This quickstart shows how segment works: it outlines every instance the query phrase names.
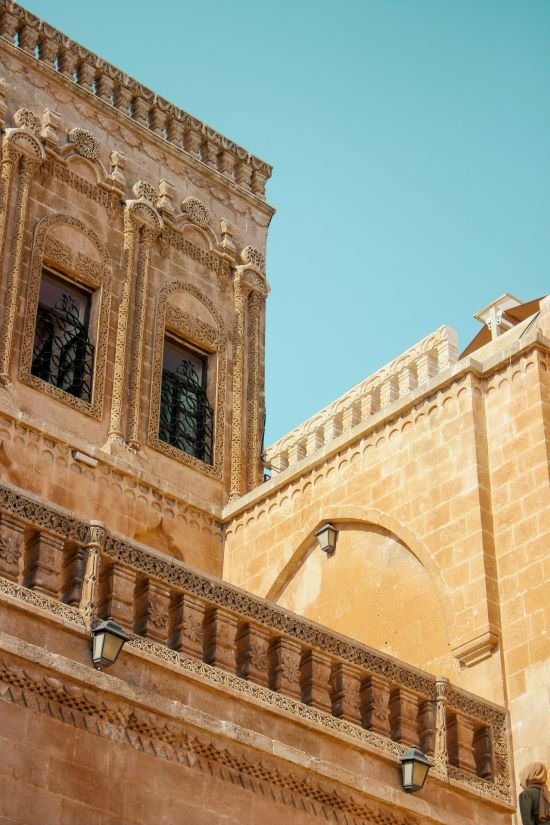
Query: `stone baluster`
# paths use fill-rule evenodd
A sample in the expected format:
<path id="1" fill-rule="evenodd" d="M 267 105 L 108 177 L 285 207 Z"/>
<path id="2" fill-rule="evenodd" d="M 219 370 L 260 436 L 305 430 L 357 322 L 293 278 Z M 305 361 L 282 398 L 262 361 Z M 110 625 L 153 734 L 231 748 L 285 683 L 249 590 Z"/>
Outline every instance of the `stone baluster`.
<path id="1" fill-rule="evenodd" d="M 0 35 L 11 43 L 13 43 L 16 34 L 19 27 L 19 16 L 15 13 L 11 12 L 8 8 L 4 7 L 0 23 Z"/>
<path id="2" fill-rule="evenodd" d="M 389 703 L 390 713 L 391 737 L 393 740 L 411 747 L 419 747 L 418 726 L 418 698 L 416 694 L 407 688 L 401 686 L 391 690 Z"/>
<path id="3" fill-rule="evenodd" d="M 347 432 L 357 425 L 361 422 L 361 401 L 353 401 L 344 411 L 342 417 L 343 430 Z"/>
<path id="4" fill-rule="evenodd" d="M 75 51 L 73 51 L 71 47 L 66 47 L 59 55 L 58 61 L 59 65 L 59 69 L 62 74 L 71 80 L 74 80 L 76 69 L 78 62 L 78 56 Z"/>
<path id="5" fill-rule="evenodd" d="M 216 168 L 217 162 L 217 157 L 219 149 L 218 144 L 214 141 L 208 138 L 205 138 L 201 147 L 201 154 L 203 161 L 214 168 Z"/>
<path id="6" fill-rule="evenodd" d="M 18 582 L 19 578 L 20 560 L 22 555 L 24 540 L 24 526 L 18 519 L 7 513 L 2 513 L 0 516 L 0 576 L 8 579 L 14 582 Z"/>
<path id="7" fill-rule="evenodd" d="M 115 107 L 126 116 L 129 116 L 130 112 L 130 108 L 132 101 L 132 91 L 126 86 L 122 84 L 118 84 L 115 88 Z"/>
<path id="8" fill-rule="evenodd" d="M 203 660 L 203 641 L 204 633 L 203 629 L 204 623 L 205 607 L 204 603 L 195 597 L 184 593 L 175 601 L 174 635 L 173 648 L 192 658 Z"/>
<path id="9" fill-rule="evenodd" d="M 306 452 L 309 457 L 314 454 L 324 446 L 324 437 L 322 428 L 318 428 L 313 432 L 308 435 L 306 441 Z"/>
<path id="10" fill-rule="evenodd" d="M 491 732 L 490 728 L 486 727 L 482 727 L 474 732 L 473 742 L 477 771 L 478 776 L 490 781 L 493 780 L 494 775 L 493 752 Z"/>
<path id="11" fill-rule="evenodd" d="M 434 753 L 435 741 L 435 706 L 432 700 L 428 699 L 420 702 L 418 713 L 418 725 L 420 749 L 424 754 L 431 757 Z"/>
<path id="12" fill-rule="evenodd" d="M 159 108 L 158 106 L 154 106 L 150 113 L 150 126 L 153 132 L 154 132 L 161 137 L 164 137 L 165 133 L 166 121 L 166 113 Z"/>
<path id="13" fill-rule="evenodd" d="M 248 623 L 243 626 L 236 637 L 237 651 L 237 672 L 240 677 L 260 685 L 267 687 L 269 682 L 269 656 L 270 634 L 268 629 L 254 623 Z"/>
<path id="14" fill-rule="evenodd" d="M 342 428 L 341 415 L 337 414 L 335 415 L 331 415 L 324 425 L 324 442 L 328 443 L 339 436 L 342 432 Z"/>
<path id="15" fill-rule="evenodd" d="M 135 632 L 158 643 L 166 644 L 168 640 L 168 624 L 170 605 L 170 589 L 167 584 L 156 580 L 143 580 L 136 589 L 135 598 Z"/>
<path id="16" fill-rule="evenodd" d="M 117 563 L 102 572 L 100 584 L 101 595 L 99 612 L 102 618 L 111 617 L 124 628 L 133 630 L 134 624 L 134 604 L 135 582 L 135 573 L 132 569 Z"/>
<path id="17" fill-rule="evenodd" d="M 474 753 L 474 728 L 472 720 L 459 712 L 455 712 L 448 720 L 447 727 L 447 738 L 449 759 L 450 763 L 470 773 L 476 774 L 476 763 Z"/>
<path id="18" fill-rule="evenodd" d="M 437 372 L 437 366 L 436 361 L 432 352 L 426 352 L 418 356 L 416 360 L 418 380 L 419 386 L 429 381 Z"/>
<path id="19" fill-rule="evenodd" d="M 417 385 L 416 364 L 409 364 L 400 371 L 398 378 L 398 385 L 399 397 L 403 397 L 416 388 Z"/>
<path id="20" fill-rule="evenodd" d="M 388 680 L 381 676 L 374 674 L 367 677 L 362 684 L 361 690 L 363 711 L 362 722 L 364 727 L 378 734 L 386 737 L 390 737 L 390 713 L 389 709 L 390 689 Z"/>
<path id="21" fill-rule="evenodd" d="M 138 123 L 146 127 L 149 127 L 149 116 L 150 102 L 138 94 L 133 98 L 132 107 L 132 118 Z"/>
<path id="22" fill-rule="evenodd" d="M 205 634 L 204 659 L 207 663 L 221 668 L 231 673 L 236 673 L 236 638 L 238 627 L 238 617 L 223 607 L 213 607 L 206 610 L 204 630 Z"/>
<path id="23" fill-rule="evenodd" d="M 37 46 L 39 33 L 37 28 L 33 27 L 32 25 L 24 24 L 19 33 L 19 47 L 29 54 L 35 56 L 35 50 Z"/>
<path id="24" fill-rule="evenodd" d="M 233 154 L 227 150 L 222 150 L 218 157 L 218 168 L 221 173 L 230 178 L 233 178 L 235 169 L 235 163 Z"/>
<path id="25" fill-rule="evenodd" d="M 252 177 L 251 187 L 251 191 L 257 196 L 263 199 L 265 196 L 265 187 L 268 175 L 262 170 L 254 170 Z"/>
<path id="26" fill-rule="evenodd" d="M 238 160 L 235 170 L 235 179 L 237 183 L 245 189 L 250 190 L 252 175 L 252 168 L 246 160 Z"/>
<path id="27" fill-rule="evenodd" d="M 458 339 L 456 331 L 447 327 L 446 330 L 446 337 L 437 345 L 437 350 L 438 372 L 453 364 L 458 360 Z"/>
<path id="28" fill-rule="evenodd" d="M 306 704 L 329 713 L 332 713 L 331 694 L 331 660 L 329 655 L 318 650 L 308 650 L 302 655 L 301 667 L 302 699 Z"/>
<path id="29" fill-rule="evenodd" d="M 58 44 L 54 38 L 43 35 L 40 40 L 39 45 L 39 56 L 40 60 L 50 65 L 55 67 L 58 55 Z"/>
<path id="30" fill-rule="evenodd" d="M 332 711 L 334 716 L 357 724 L 361 724 L 361 673 L 358 668 L 348 663 L 342 662 L 334 666 L 331 677 L 332 691 Z"/>
<path id="31" fill-rule="evenodd" d="M 61 573 L 61 578 L 60 599 L 65 603 L 74 606 L 80 606 L 82 584 L 86 567 L 87 553 L 86 547 L 71 547 L 65 554 L 63 567 Z"/>
<path id="32" fill-rule="evenodd" d="M 270 462 L 272 467 L 273 471 L 278 472 L 282 472 L 288 468 L 289 464 L 288 451 L 284 450 L 279 453 L 272 458 Z"/>
<path id="33" fill-rule="evenodd" d="M 292 698 L 301 699 L 300 673 L 301 645 L 296 640 L 283 637 L 279 637 L 272 642 L 270 648 L 270 688 Z"/>
<path id="34" fill-rule="evenodd" d="M 291 445 L 288 450 L 288 458 L 289 466 L 295 464 L 306 456 L 306 447 L 302 440 Z"/>
<path id="35" fill-rule="evenodd" d="M 96 68 L 92 61 L 92 59 L 88 57 L 83 57 L 80 62 L 78 69 L 78 84 L 84 89 L 90 92 L 94 91 L 95 78 L 96 74 Z"/>
<path id="36" fill-rule="evenodd" d="M 114 97 L 114 92 L 115 86 L 114 81 L 104 70 L 98 77 L 96 83 L 96 91 L 99 98 L 110 105 L 112 105 Z"/>
<path id="37" fill-rule="evenodd" d="M 177 119 L 174 115 L 169 115 L 167 121 L 167 135 L 170 142 L 179 148 L 182 148 L 183 144 L 183 136 L 184 126 L 182 122 Z"/>
<path id="38" fill-rule="evenodd" d="M 383 409 L 399 398 L 399 390 L 398 377 L 395 375 L 390 376 L 382 383 L 380 391 L 380 407 Z"/>
<path id="39" fill-rule="evenodd" d="M 184 132 L 184 149 L 195 158 L 200 159 L 201 154 L 202 136 L 199 130 L 194 129 L 190 124 L 186 124 Z"/>
<path id="40" fill-rule="evenodd" d="M 60 575 L 63 565 L 63 558 L 64 538 L 48 531 L 43 530 L 34 534 L 27 543 L 25 555 L 25 564 L 23 572 L 23 581 L 24 585 L 47 596 L 57 598 L 60 590 Z"/>

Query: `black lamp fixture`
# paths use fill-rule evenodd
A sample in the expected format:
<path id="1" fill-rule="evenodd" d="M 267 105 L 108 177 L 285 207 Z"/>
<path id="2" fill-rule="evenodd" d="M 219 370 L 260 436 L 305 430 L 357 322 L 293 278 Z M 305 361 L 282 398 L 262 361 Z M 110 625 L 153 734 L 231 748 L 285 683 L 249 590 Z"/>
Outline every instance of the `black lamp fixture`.
<path id="1" fill-rule="evenodd" d="M 315 535 L 321 550 L 325 552 L 329 556 L 334 555 L 338 533 L 338 530 L 330 523 L 327 523 L 317 531 Z"/>
<path id="2" fill-rule="evenodd" d="M 421 790 L 425 783 L 429 770 L 433 765 L 419 749 L 415 748 L 411 748 L 403 753 L 401 757 L 402 779 L 402 786 L 406 793 L 414 793 Z"/>
<path id="3" fill-rule="evenodd" d="M 111 618 L 102 622 L 91 631 L 92 639 L 92 658 L 94 665 L 97 670 L 101 670 L 114 664 L 124 644 L 130 638 L 116 622 Z"/>

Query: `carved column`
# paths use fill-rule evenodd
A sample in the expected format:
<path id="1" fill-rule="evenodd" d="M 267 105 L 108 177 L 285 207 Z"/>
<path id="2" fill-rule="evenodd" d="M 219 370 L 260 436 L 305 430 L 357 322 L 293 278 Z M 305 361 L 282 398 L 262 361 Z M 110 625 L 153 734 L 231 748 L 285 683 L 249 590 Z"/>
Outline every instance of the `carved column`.
<path id="1" fill-rule="evenodd" d="M 435 689 L 436 703 L 435 735 L 434 752 L 434 768 L 439 775 L 445 778 L 448 777 L 447 724 L 447 720 L 446 699 L 448 687 L 448 679 L 441 677 L 436 679 Z"/>
<path id="2" fill-rule="evenodd" d="M 180 597 L 176 608 L 177 617 L 174 628 L 174 648 L 191 657 L 202 660 L 203 656 L 203 627 L 205 607 L 203 602 L 192 596 L 185 594 Z"/>
<path id="3" fill-rule="evenodd" d="M 49 597 L 58 598 L 60 586 L 60 574 L 63 564 L 63 556 L 64 538 L 56 534 L 43 530 L 34 535 L 27 543 L 25 558 L 25 566 L 23 572 L 23 581 L 24 585 Z"/>
<path id="4" fill-rule="evenodd" d="M 132 282 L 139 231 L 139 227 L 127 206 L 124 213 L 124 233 L 122 270 L 123 274 L 122 291 L 119 306 L 116 338 L 110 425 L 109 432 L 109 441 L 123 441 L 123 427 L 122 414 L 126 374 L 126 350 L 128 334 Z"/>
<path id="5" fill-rule="evenodd" d="M 283 637 L 275 640 L 270 646 L 270 662 L 271 666 L 270 683 L 271 689 L 293 698 L 300 700 L 301 696 L 300 674 L 301 644 L 295 640 Z"/>
<path id="6" fill-rule="evenodd" d="M 390 701 L 389 705 L 390 711 L 391 735 L 393 740 L 411 747 L 418 747 L 419 743 L 418 734 L 418 699 L 417 694 L 402 686 L 393 690 L 390 694 Z"/>
<path id="7" fill-rule="evenodd" d="M 140 419 L 142 375 L 146 309 L 151 255 L 151 250 L 155 235 L 150 228 L 144 227 L 141 231 L 138 258 L 133 322 L 132 329 L 132 344 L 129 377 L 128 419 L 128 444 L 133 449 L 139 449 L 139 423 Z"/>
<path id="8" fill-rule="evenodd" d="M 231 673 L 236 673 L 236 640 L 238 620 L 236 616 L 224 608 L 216 607 L 207 611 L 205 619 L 205 662 L 217 666 Z"/>
<path id="9" fill-rule="evenodd" d="M 168 635 L 168 622 L 170 602 L 170 589 L 168 585 L 159 581 L 145 580 L 137 592 L 135 600 L 136 606 L 136 613 L 135 632 L 161 644 L 166 644 Z"/>
<path id="10" fill-rule="evenodd" d="M 361 724 L 360 673 L 358 669 L 350 664 L 342 662 L 335 665 L 332 675 L 332 707 L 333 715 L 356 724 Z"/>
<path id="11" fill-rule="evenodd" d="M 19 163 L 19 157 L 12 144 L 7 138 L 4 138 L 2 154 L 2 163 L 0 179 L 0 262 L 4 262 L 4 253 L 8 220 L 8 209 L 10 201 L 10 195 L 13 182 Z"/>
<path id="12" fill-rule="evenodd" d="M 386 737 L 390 737 L 390 719 L 389 704 L 390 692 L 388 680 L 381 676 L 377 675 L 371 675 L 364 682 L 361 691 L 364 702 L 363 724 L 366 728 Z"/>
<path id="13" fill-rule="evenodd" d="M 87 557 L 82 586 L 82 591 L 80 603 L 80 610 L 87 628 L 90 629 L 96 612 L 97 604 L 97 586 L 100 558 L 100 554 L 105 545 L 106 533 L 105 529 L 101 524 L 97 523 L 91 522 L 88 529 L 88 537 L 86 547 Z"/>
<path id="14" fill-rule="evenodd" d="M 242 444 L 243 410 L 245 331 L 245 315 L 246 299 L 249 289 L 248 285 L 244 281 L 242 268 L 237 268 L 234 280 L 234 300 L 236 317 L 235 325 L 233 369 L 233 392 L 232 415 L 230 490 L 229 501 L 237 499 L 242 493 Z"/>
<path id="15" fill-rule="evenodd" d="M 303 655 L 301 664 L 302 692 L 303 700 L 306 704 L 329 713 L 332 712 L 330 689 L 331 667 L 331 661 L 328 655 L 317 650 L 309 650 Z"/>
<path id="16" fill-rule="evenodd" d="M 21 266 L 24 248 L 24 240 L 31 183 L 41 162 L 41 157 L 26 155 L 21 156 L 13 234 L 10 246 L 12 251 L 8 272 L 4 304 L 4 311 L 2 327 L 0 335 L 0 383 L 9 384 L 9 368 L 16 318 L 20 281 Z M 44 153 L 37 140 L 33 140 L 32 145 L 38 146 L 40 153 Z M 5 241 L 5 230 L 1 243 Z"/>
<path id="17" fill-rule="evenodd" d="M 24 538 L 23 534 L 24 528 L 23 524 L 10 514 L 3 512 L 0 516 L 0 576 L 8 579 L 14 582 L 18 582 L 19 578 L 19 565 L 23 546 Z"/>
<path id="18" fill-rule="evenodd" d="M 237 657 L 238 675 L 257 684 L 267 687 L 269 679 L 268 666 L 268 659 L 270 639 L 269 631 L 262 626 L 251 623 L 244 626 L 237 636 Z"/>
<path id="19" fill-rule="evenodd" d="M 249 316 L 248 321 L 249 339 L 248 366 L 247 440 L 246 446 L 247 460 L 247 490 L 253 489 L 260 484 L 262 477 L 261 455 L 262 447 L 263 413 L 263 405 L 262 401 L 263 389 L 262 373 L 260 361 L 261 355 L 261 327 L 265 298 L 255 291 L 249 295 L 248 306 Z"/>

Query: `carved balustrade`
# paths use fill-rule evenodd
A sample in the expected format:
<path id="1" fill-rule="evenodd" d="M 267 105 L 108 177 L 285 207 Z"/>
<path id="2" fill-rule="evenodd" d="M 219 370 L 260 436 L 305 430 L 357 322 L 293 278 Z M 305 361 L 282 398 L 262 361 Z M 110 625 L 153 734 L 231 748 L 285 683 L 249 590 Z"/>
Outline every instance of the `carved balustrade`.
<path id="1" fill-rule="evenodd" d="M 196 572 L 183 564 L 109 533 L 103 526 L 87 523 L 57 509 L 47 507 L 12 487 L 0 485 L 0 592 L 30 602 L 55 612 L 55 604 L 63 602 L 65 619 L 71 615 L 96 621 L 111 616 L 133 635 L 130 645 L 155 653 L 163 650 L 201 663 L 207 674 L 220 669 L 239 683 L 248 682 L 258 686 L 262 696 L 279 694 L 303 717 L 308 706 L 311 719 L 330 728 L 341 725 L 346 733 L 354 730 L 370 744 L 395 755 L 415 745 L 433 759 L 438 775 L 462 781 L 490 796 L 508 800 L 510 791 L 509 755 L 505 713 L 497 707 L 432 676 L 302 618 L 217 579 Z"/>
<path id="2" fill-rule="evenodd" d="M 371 376 L 268 448 L 266 452 L 266 464 L 276 473 L 282 472 L 303 459 L 316 455 L 325 447 L 345 433 L 360 425 L 368 424 L 371 418 L 413 393 L 420 393 L 428 382 L 457 361 L 457 337 L 455 331 L 445 325 L 407 351 L 385 367 Z"/>
<path id="3" fill-rule="evenodd" d="M 157 95 L 29 12 L 10 0 L 0 0 L 0 37 L 42 62 L 68 79 L 182 151 L 186 152 L 261 199 L 265 199 L 265 185 L 271 174 L 272 167 L 225 137 Z"/>

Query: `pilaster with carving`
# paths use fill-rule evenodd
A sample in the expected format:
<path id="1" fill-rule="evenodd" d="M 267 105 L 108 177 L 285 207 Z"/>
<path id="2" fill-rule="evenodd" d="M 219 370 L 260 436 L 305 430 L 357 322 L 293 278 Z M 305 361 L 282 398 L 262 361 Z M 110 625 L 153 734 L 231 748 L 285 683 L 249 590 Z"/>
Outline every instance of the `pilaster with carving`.
<path id="1" fill-rule="evenodd" d="M 447 678 L 441 677 L 436 679 L 435 689 L 436 703 L 435 735 L 433 763 L 435 771 L 443 778 L 448 778 L 448 759 L 447 736 L 447 695 L 449 684 Z"/>
<path id="2" fill-rule="evenodd" d="M 0 335 L 0 384 L 9 385 L 9 369 L 15 325 L 24 245 L 24 240 L 31 183 L 45 156 L 43 147 L 37 136 L 41 126 L 40 120 L 29 110 L 18 110 L 14 117 L 18 128 L 5 130 L 2 177 L 4 204 L 4 215 L 0 230 L 0 253 L 5 251 L 7 213 L 9 192 L 13 183 L 15 170 L 18 170 L 17 191 L 13 229 L 11 240 L 11 258 L 8 265 L 3 317 Z"/>
<path id="3" fill-rule="evenodd" d="M 96 612 L 97 604 L 97 585 L 100 554 L 104 547 L 106 536 L 106 530 L 101 524 L 91 523 L 89 527 L 87 546 L 86 544 L 87 556 L 82 586 L 82 591 L 80 603 L 80 610 L 87 628 L 90 629 Z"/>

